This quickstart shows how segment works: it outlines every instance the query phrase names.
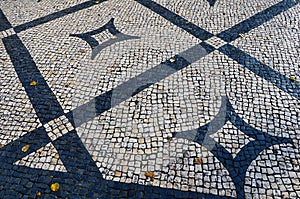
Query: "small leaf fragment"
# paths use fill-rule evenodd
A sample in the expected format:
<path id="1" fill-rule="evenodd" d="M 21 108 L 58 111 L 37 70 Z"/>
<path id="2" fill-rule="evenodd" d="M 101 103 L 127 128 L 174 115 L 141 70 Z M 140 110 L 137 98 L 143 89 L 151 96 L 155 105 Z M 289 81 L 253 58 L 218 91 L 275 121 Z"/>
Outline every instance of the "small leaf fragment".
<path id="1" fill-rule="evenodd" d="M 86 50 L 82 49 L 81 48 L 80 53 L 86 53 Z"/>
<path id="2" fill-rule="evenodd" d="M 243 34 L 239 34 L 239 38 L 240 37 L 244 39 L 245 37 L 245 35 Z"/>
<path id="3" fill-rule="evenodd" d="M 23 146 L 22 149 L 22 150 L 24 153 L 28 151 L 30 147 L 30 145 L 26 144 L 28 145 Z"/>
<path id="4" fill-rule="evenodd" d="M 153 181 L 154 181 L 155 174 L 153 173 L 155 172 L 147 172 L 146 171 L 145 176 L 150 178 L 152 182 Z"/>
<path id="5" fill-rule="evenodd" d="M 118 38 L 114 35 L 110 38 L 114 39 Z"/>
<path id="6" fill-rule="evenodd" d="M 99 0 L 95 0 L 95 4 L 99 4 Z"/>
<path id="7" fill-rule="evenodd" d="M 4 145 L 0 144 L 0 149 L 4 147 L 2 146 Z"/>
<path id="8" fill-rule="evenodd" d="M 57 192 L 58 191 L 60 187 L 59 183 L 53 183 L 53 185 L 52 183 L 50 187 L 53 192 Z"/>
<path id="9" fill-rule="evenodd" d="M 36 194 L 37 196 L 41 196 L 41 192 L 37 192 Z"/>
<path id="10" fill-rule="evenodd" d="M 201 157 L 199 158 L 195 158 L 195 162 L 194 160 L 195 164 L 199 164 L 198 165 L 202 163 L 202 158 Z"/>
<path id="11" fill-rule="evenodd" d="M 176 62 L 175 61 L 175 59 L 174 58 L 170 58 L 169 62 L 170 61 L 172 63 Z"/>
<path id="12" fill-rule="evenodd" d="M 190 24 L 190 21 L 186 21 L 186 24 Z"/>
<path id="13" fill-rule="evenodd" d="M 56 71 L 52 70 L 51 69 L 49 73 L 52 74 L 56 74 Z"/>
<path id="14" fill-rule="evenodd" d="M 290 78 L 291 81 L 295 82 L 296 81 L 296 77 L 292 76 Z"/>
<path id="15" fill-rule="evenodd" d="M 36 81 L 32 81 L 31 83 L 30 81 L 30 86 L 36 86 L 37 84 L 37 82 Z"/>
<path id="16" fill-rule="evenodd" d="M 173 141 L 173 138 L 172 137 L 168 137 L 168 141 L 171 142 Z"/>

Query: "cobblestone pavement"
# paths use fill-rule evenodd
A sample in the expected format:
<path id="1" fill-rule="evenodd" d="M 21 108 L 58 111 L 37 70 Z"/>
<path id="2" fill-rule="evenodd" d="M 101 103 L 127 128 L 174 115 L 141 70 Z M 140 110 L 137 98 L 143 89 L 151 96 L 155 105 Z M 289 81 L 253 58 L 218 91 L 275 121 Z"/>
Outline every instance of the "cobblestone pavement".
<path id="1" fill-rule="evenodd" d="M 96 1 L 78 0 L 69 1 L 55 0 L 0 0 L 0 9 L 0 198 L 214 198 L 300 198 L 300 11 L 299 0 L 102 0 Z"/>

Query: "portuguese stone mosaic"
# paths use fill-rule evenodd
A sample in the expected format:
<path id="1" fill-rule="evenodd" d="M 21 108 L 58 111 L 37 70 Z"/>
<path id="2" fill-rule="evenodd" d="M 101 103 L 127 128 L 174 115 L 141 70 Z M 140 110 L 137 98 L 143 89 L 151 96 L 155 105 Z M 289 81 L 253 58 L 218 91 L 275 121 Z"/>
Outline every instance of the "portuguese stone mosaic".
<path id="1" fill-rule="evenodd" d="M 1 0 L 0 5 L 0 116 L 0 198 L 7 198 L 300 198 L 299 146 L 300 142 L 300 86 L 299 45 L 300 41 L 299 0 L 234 0 L 215 1 L 211 0 L 194 1 L 172 0 L 103 0 L 89 1 L 81 0 L 69 1 L 31 0 L 17 1 Z"/>

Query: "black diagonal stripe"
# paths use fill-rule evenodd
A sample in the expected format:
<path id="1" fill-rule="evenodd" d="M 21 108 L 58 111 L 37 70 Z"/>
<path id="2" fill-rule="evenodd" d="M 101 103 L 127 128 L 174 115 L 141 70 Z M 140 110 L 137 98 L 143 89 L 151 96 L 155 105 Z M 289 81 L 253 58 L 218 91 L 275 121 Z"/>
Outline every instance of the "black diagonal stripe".
<path id="1" fill-rule="evenodd" d="M 3 163 L 8 164 L 12 164 L 18 160 L 37 150 L 51 141 L 46 132 L 43 126 L 33 131 L 28 133 L 14 141 L 6 145 L 2 148 L 0 150 L 0 162 Z M 29 150 L 25 152 L 22 152 L 22 147 L 28 144 L 29 146 Z"/>
<path id="2" fill-rule="evenodd" d="M 197 38 L 201 39 L 202 40 L 206 40 L 213 36 L 214 35 L 196 25 L 190 22 L 191 23 L 187 23 L 187 20 L 183 18 L 175 13 L 160 5 L 153 1 L 149 0 L 134 0 L 144 6 L 163 17 L 177 26 L 188 32 Z"/>
<path id="3" fill-rule="evenodd" d="M 88 173 L 92 171 L 99 174 L 98 180 L 101 181 L 102 177 L 100 173 L 99 172 L 98 168 L 87 150 L 81 140 L 78 136 L 75 129 L 66 134 L 61 137 L 60 137 L 52 142 L 55 147 L 59 153 L 60 157 L 60 158 L 63 162 L 68 172 L 73 173 L 77 173 L 79 168 L 85 168 L 84 172 L 86 176 Z"/>
<path id="4" fill-rule="evenodd" d="M 298 99 L 300 99 L 300 83 L 291 81 L 289 78 L 276 71 L 270 67 L 266 65 L 261 63 L 260 61 L 244 52 L 241 50 L 229 44 L 228 44 L 218 49 L 220 50 L 219 51 L 223 53 L 229 57 L 245 67 L 260 77 L 271 83 L 283 91 Z"/>
<path id="5" fill-rule="evenodd" d="M 174 62 L 168 61 L 162 63 L 127 81 L 119 85 L 114 89 L 108 91 L 92 99 L 88 102 L 80 106 L 66 114 L 67 118 L 72 122 L 75 127 L 77 127 L 89 121 L 109 109 L 115 107 L 110 105 L 113 92 L 122 90 L 133 89 L 133 92 L 128 95 L 124 95 L 118 96 L 118 103 L 114 105 L 116 105 L 127 100 L 131 97 L 133 93 L 137 94 L 141 92 L 145 89 L 169 76 L 182 69 L 197 61 L 208 54 L 213 52 L 214 48 L 205 43 L 201 43 L 190 48 L 180 53 L 174 57 Z"/>
<path id="6" fill-rule="evenodd" d="M 0 31 L 4 31 L 11 28 L 12 27 L 10 23 L 0 8 Z"/>
<path id="7" fill-rule="evenodd" d="M 15 32 L 19 33 L 20 32 L 36 26 L 46 23 L 51 21 L 65 16 L 72 13 L 88 8 L 93 6 L 94 5 L 95 5 L 94 1 L 88 1 L 83 3 L 82 3 L 65 9 L 51 14 L 34 20 L 14 27 Z M 106 0 L 100 0 L 100 2 L 104 2 Z"/>
<path id="8" fill-rule="evenodd" d="M 175 198 L 188 199 L 233 199 L 233 197 L 225 196 L 220 196 L 212 194 L 178 190 L 174 189 L 163 188 L 155 186 L 144 185 L 132 183 L 127 183 L 102 179 L 99 173 L 93 170 L 87 172 L 80 168 L 81 173 L 60 172 L 37 169 L 33 169 L 28 167 L 15 165 L 14 170 L 10 168 L 3 168 L 0 173 L 0 185 L 2 188 L 0 192 L 1 198 L 24 198 L 24 195 L 29 198 L 90 198 L 109 199 L 126 198 L 165 199 Z M 51 184 L 57 182 L 60 184 L 60 189 L 56 192 L 52 192 L 49 187 Z M 41 197 L 37 197 L 37 191 L 42 193 Z"/>
<path id="9" fill-rule="evenodd" d="M 299 3 L 299 0 L 284 0 L 258 13 L 251 17 L 236 25 L 231 28 L 224 31 L 217 35 L 220 38 L 227 42 L 231 42 L 238 38 L 240 34 L 244 34 L 268 21 L 272 20 L 271 19 Z"/>
<path id="10" fill-rule="evenodd" d="M 19 38 L 16 34 L 8 37 L 3 38 L 3 42 L 13 64 L 16 72 L 33 106 L 38 117 L 42 124 L 45 124 L 50 121 L 64 114 L 63 110 L 60 105 L 56 97 L 50 88 L 42 75 L 36 65 L 27 49 Z M 37 82 L 37 86 L 31 86 L 30 83 L 34 81 Z"/>
<path id="11" fill-rule="evenodd" d="M 209 123 L 196 129 L 188 131 L 180 132 L 173 134 L 173 137 L 182 138 L 187 139 L 191 133 L 192 134 L 196 131 L 197 133 L 192 136 L 189 140 L 193 141 L 209 149 L 209 150 L 223 165 L 227 170 L 234 184 L 237 191 L 238 198 L 244 198 L 245 194 L 244 188 L 245 182 L 245 175 L 252 161 L 255 160 L 262 151 L 273 145 L 287 143 L 292 143 L 292 139 L 288 138 L 271 136 L 267 133 L 259 130 L 252 127 L 241 118 L 237 114 L 229 101 L 228 97 L 223 97 L 221 107 L 216 117 Z M 254 141 L 251 141 L 242 147 L 241 149 L 234 158 L 230 152 L 224 147 L 220 143 L 212 142 L 210 141 L 211 137 L 209 136 L 217 132 L 229 121 L 240 131 L 254 139 Z M 217 118 L 224 117 L 223 112 L 226 111 L 226 117 L 223 121 Z M 211 150 L 208 148 L 212 146 Z"/>

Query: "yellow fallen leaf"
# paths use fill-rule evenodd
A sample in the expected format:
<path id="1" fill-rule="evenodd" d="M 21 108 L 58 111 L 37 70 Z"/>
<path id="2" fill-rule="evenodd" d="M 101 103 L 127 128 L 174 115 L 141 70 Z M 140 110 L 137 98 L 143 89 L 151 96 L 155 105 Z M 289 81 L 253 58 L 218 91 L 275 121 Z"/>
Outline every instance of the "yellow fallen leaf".
<path id="1" fill-rule="evenodd" d="M 114 35 L 110 38 L 114 39 L 118 38 Z"/>
<path id="2" fill-rule="evenodd" d="M 53 185 L 52 183 L 50 187 L 53 192 L 57 192 L 58 191 L 60 187 L 59 183 L 53 183 Z"/>
<path id="3" fill-rule="evenodd" d="M 52 70 L 51 69 L 49 73 L 52 74 L 56 74 L 56 71 Z"/>
<path id="4" fill-rule="evenodd" d="M 170 58 L 170 62 L 172 63 L 176 61 L 175 60 L 174 58 Z"/>
<path id="5" fill-rule="evenodd" d="M 31 83 L 30 81 L 30 86 L 36 86 L 37 84 L 37 82 L 36 81 L 32 81 Z"/>
<path id="6" fill-rule="evenodd" d="M 30 147 L 28 144 L 24 146 L 23 145 L 22 150 L 23 152 L 27 152 Z"/>
<path id="7" fill-rule="evenodd" d="M 296 77 L 292 76 L 290 78 L 291 81 L 296 81 Z"/>
<path id="8" fill-rule="evenodd" d="M 195 164 L 201 164 L 202 162 L 202 158 L 195 158 Z"/>
<path id="9" fill-rule="evenodd" d="M 146 171 L 145 176 L 150 178 L 152 182 L 153 181 L 154 181 L 155 174 L 153 173 L 155 172 L 147 172 Z"/>
<path id="10" fill-rule="evenodd" d="M 41 192 L 37 192 L 36 194 L 37 196 L 41 196 Z"/>
<path id="11" fill-rule="evenodd" d="M 245 35 L 243 34 L 239 34 L 239 38 L 240 37 L 244 39 L 245 37 Z"/>
<path id="12" fill-rule="evenodd" d="M 95 0 L 95 4 L 99 4 L 99 0 Z"/>

